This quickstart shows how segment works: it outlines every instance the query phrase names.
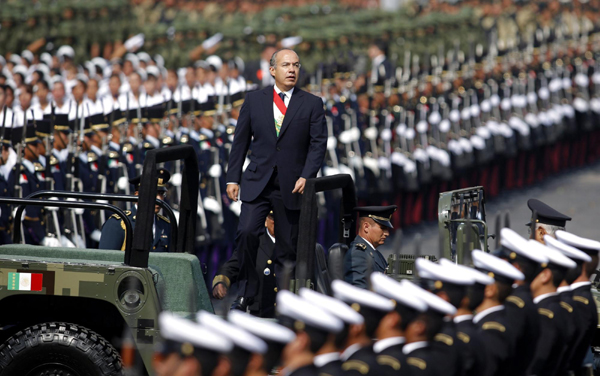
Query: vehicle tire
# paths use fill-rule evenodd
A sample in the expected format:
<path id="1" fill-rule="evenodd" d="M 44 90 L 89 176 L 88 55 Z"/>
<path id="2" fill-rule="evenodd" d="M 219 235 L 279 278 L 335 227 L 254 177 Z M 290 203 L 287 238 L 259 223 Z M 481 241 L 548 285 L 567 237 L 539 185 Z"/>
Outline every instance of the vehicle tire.
<path id="1" fill-rule="evenodd" d="M 16 333 L 0 346 L 0 376 L 123 376 L 121 358 L 113 346 L 101 336 L 89 329 L 74 324 L 53 322 L 34 325 Z"/>

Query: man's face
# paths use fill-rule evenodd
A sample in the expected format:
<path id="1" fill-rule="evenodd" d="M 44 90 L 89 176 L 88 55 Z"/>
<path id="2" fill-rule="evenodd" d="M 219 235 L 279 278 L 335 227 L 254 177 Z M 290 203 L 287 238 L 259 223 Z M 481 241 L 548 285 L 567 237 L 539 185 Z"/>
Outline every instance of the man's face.
<path id="1" fill-rule="evenodd" d="M 178 80 L 176 72 L 171 70 L 172 71 L 168 71 L 167 80 L 167 85 L 170 90 L 174 90 L 177 86 Z"/>
<path id="2" fill-rule="evenodd" d="M 118 76 L 114 76 L 110 78 L 109 84 L 109 88 L 112 96 L 114 97 L 118 96 L 120 87 L 121 85 L 120 78 L 119 80 Z"/>
<path id="3" fill-rule="evenodd" d="M 379 224 L 373 221 L 369 221 L 368 224 L 369 225 L 368 230 L 368 234 L 369 240 L 374 247 L 377 247 L 383 245 L 386 239 L 389 235 L 389 228 L 385 226 Z"/>
<path id="4" fill-rule="evenodd" d="M 79 81 L 78 81 L 76 85 L 73 87 L 72 92 L 73 97 L 78 101 L 78 102 L 82 100 L 85 92 L 85 87 L 83 83 Z"/>
<path id="5" fill-rule="evenodd" d="M 187 68 L 186 72 L 185 77 L 187 83 L 190 88 L 194 87 L 196 83 L 196 77 L 195 73 L 194 68 Z"/>
<path id="6" fill-rule="evenodd" d="M 65 93 L 64 85 L 60 82 L 56 82 L 53 87 L 52 92 L 53 98 L 57 101 L 62 103 L 63 99 L 64 99 Z"/>
<path id="7" fill-rule="evenodd" d="M 97 97 L 98 85 L 97 81 L 94 79 L 90 79 L 88 83 L 87 92 L 88 99 L 89 98 L 93 100 L 96 100 Z"/>
<path id="8" fill-rule="evenodd" d="M 153 77 L 149 77 L 147 81 L 144 83 L 144 87 L 148 95 L 154 95 L 156 88 L 156 79 Z"/>
<path id="9" fill-rule="evenodd" d="M 299 73 L 300 65 L 299 59 L 296 53 L 290 50 L 279 51 L 276 57 L 276 63 L 275 67 L 270 67 L 271 74 L 275 79 L 277 86 L 281 89 L 287 91 L 296 85 Z"/>
<path id="10" fill-rule="evenodd" d="M 139 92 L 139 89 L 141 84 L 141 80 L 138 74 L 134 73 L 130 75 L 129 76 L 129 82 L 132 92 L 137 93 Z"/>
<path id="11" fill-rule="evenodd" d="M 44 86 L 40 84 L 37 85 L 36 95 L 39 101 L 43 103 L 46 103 L 47 101 L 47 97 L 49 92 L 47 88 Z"/>
<path id="12" fill-rule="evenodd" d="M 29 107 L 31 103 L 32 95 L 25 90 L 22 90 L 22 91 L 19 96 L 20 103 L 22 108 L 24 108 L 24 109 Z"/>

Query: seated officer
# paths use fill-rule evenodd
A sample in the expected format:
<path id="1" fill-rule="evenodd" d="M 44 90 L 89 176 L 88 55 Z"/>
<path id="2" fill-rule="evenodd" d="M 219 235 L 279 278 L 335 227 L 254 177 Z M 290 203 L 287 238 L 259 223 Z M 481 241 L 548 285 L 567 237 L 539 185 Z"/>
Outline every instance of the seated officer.
<path id="1" fill-rule="evenodd" d="M 565 231 L 566 222 L 571 220 L 572 218 L 561 213 L 544 203 L 536 199 L 529 199 L 527 204 L 532 213 L 532 217 L 531 221 L 535 221 L 535 234 L 531 234 L 531 222 L 527 223 L 529 227 L 529 233 L 532 239 L 536 240 L 544 245 L 544 235 L 548 235 L 556 239 L 556 231 L 561 230 Z"/>
<path id="2" fill-rule="evenodd" d="M 125 250 L 125 224 L 118 214 L 114 214 L 105 222 L 102 228 L 102 235 L 100 240 L 99 249 Z M 153 232 L 154 236 L 153 241 L 153 248 L 149 251 L 158 252 L 168 252 L 171 233 L 170 223 L 169 219 L 159 214 L 160 206 L 156 205 Z M 167 186 L 170 178 L 170 173 L 166 170 L 162 168 L 157 171 L 158 180 L 157 187 L 157 198 L 164 201 L 167 190 Z M 133 206 L 131 211 L 127 210 L 125 213 L 130 219 L 133 229 L 135 228 L 135 224 L 137 209 L 137 204 Z M 139 187 L 141 183 L 141 175 L 129 180 L 130 183 L 136 187 L 135 195 L 139 195 Z M 133 236 L 133 234 L 127 234 L 127 236 Z"/>
<path id="3" fill-rule="evenodd" d="M 349 249 L 344 258 L 344 277 L 345 281 L 353 285 L 363 288 L 367 288 L 367 284 L 366 279 L 371 272 L 379 272 L 384 273 L 388 266 L 386 261 L 382 254 L 375 249 L 383 245 L 390 231 L 393 227 L 390 221 L 392 214 L 396 211 L 397 207 L 393 205 L 383 207 L 375 206 L 355 208 L 359 215 L 358 235 L 350 245 Z"/>

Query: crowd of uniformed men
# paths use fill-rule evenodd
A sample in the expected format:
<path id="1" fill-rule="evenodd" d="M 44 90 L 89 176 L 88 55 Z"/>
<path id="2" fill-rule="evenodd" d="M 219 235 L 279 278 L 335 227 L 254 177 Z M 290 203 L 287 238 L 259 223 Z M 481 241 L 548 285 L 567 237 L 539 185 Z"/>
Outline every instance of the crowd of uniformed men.
<path id="1" fill-rule="evenodd" d="M 597 266 L 600 242 L 559 230 L 538 240 L 524 238 L 506 227 L 501 232 L 501 246 L 493 255 L 475 249 L 472 253 L 473 267 L 458 265 L 444 258 L 437 264 L 420 257 L 416 262 L 417 276 L 413 281 L 397 281 L 379 272 L 370 274 L 366 290 L 337 279 L 331 283 L 333 297 L 304 288 L 296 295 L 286 290 L 280 291 L 276 297 L 277 322 L 266 321 L 232 309 L 226 320 L 202 311 L 194 320 L 179 318 L 167 312 L 160 314 L 161 334 L 165 340 L 155 367 L 158 375 L 267 375 L 276 367 L 281 375 L 484 375 L 592 375 L 591 343 L 598 323 L 598 314 L 591 290 L 590 278 Z M 562 223 L 553 226 L 564 227 L 565 218 L 550 209 L 544 222 Z"/>

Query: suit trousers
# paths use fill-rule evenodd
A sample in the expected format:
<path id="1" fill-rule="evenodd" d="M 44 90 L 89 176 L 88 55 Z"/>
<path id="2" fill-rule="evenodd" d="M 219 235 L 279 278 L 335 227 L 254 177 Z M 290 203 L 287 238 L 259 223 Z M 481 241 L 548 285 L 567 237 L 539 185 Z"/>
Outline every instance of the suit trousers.
<path id="1" fill-rule="evenodd" d="M 264 233 L 265 221 L 269 212 L 273 210 L 275 226 L 275 244 L 274 251 L 275 275 L 278 286 L 282 286 L 288 282 L 283 280 L 285 276 L 284 267 L 290 267 L 293 273 L 296 261 L 296 252 L 299 228 L 300 210 L 291 210 L 286 208 L 282 200 L 277 170 L 274 170 L 269 182 L 261 193 L 255 200 L 248 202 L 242 202 L 239 224 L 236 236 L 236 244 L 240 258 L 239 285 L 239 295 L 250 299 L 258 295 L 259 281 L 255 263 L 260 242 L 259 237 Z M 293 274 L 287 277 L 293 278 Z"/>

